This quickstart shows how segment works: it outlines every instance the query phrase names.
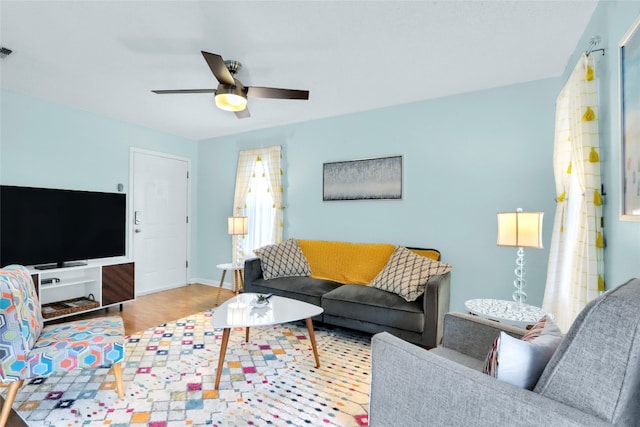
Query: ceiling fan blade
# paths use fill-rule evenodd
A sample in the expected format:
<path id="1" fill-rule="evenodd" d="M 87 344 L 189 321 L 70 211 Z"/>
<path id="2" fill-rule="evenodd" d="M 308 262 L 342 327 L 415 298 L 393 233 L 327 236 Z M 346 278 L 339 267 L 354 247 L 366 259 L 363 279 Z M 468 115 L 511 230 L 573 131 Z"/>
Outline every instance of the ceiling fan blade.
<path id="1" fill-rule="evenodd" d="M 250 117 L 250 113 L 247 107 L 244 110 L 235 112 L 235 114 L 239 119 L 248 118 Z"/>
<path id="2" fill-rule="evenodd" d="M 215 93 L 217 89 L 184 89 L 180 90 L 153 90 L 151 91 L 157 94 L 178 94 L 199 93 Z"/>
<path id="3" fill-rule="evenodd" d="M 282 89 L 278 88 L 262 87 L 258 87 L 252 86 L 247 88 L 247 97 L 269 98 L 286 99 L 295 99 L 308 100 L 309 96 L 309 91 L 305 90 Z"/>
<path id="4" fill-rule="evenodd" d="M 235 83 L 233 76 L 227 68 L 222 57 L 220 55 L 209 53 L 210 52 L 201 51 L 202 54 L 209 67 L 216 78 L 220 83 L 230 85 L 234 85 Z"/>

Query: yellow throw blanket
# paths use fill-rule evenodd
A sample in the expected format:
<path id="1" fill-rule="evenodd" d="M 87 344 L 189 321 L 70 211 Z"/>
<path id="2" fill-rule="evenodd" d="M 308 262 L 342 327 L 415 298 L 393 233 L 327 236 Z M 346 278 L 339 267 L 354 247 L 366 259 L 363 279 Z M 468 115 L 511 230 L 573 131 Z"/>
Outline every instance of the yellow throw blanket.
<path id="1" fill-rule="evenodd" d="M 420 255 L 438 261 L 440 260 L 440 254 L 437 250 L 431 249 L 411 248 L 407 248 L 418 255 Z"/>
<path id="2" fill-rule="evenodd" d="M 375 244 L 312 240 L 298 240 L 298 244 L 308 261 L 311 269 L 311 278 L 326 279 L 341 283 L 358 284 L 369 284 L 385 266 L 396 246 L 389 244 Z"/>

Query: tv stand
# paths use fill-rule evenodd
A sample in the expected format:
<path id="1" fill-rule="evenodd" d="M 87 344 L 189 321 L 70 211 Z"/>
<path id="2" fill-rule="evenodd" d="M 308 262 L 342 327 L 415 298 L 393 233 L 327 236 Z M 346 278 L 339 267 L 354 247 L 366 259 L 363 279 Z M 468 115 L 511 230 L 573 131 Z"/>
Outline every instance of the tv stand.
<path id="1" fill-rule="evenodd" d="M 73 262 L 65 262 L 45 264 L 42 264 L 34 266 L 34 269 L 41 270 L 47 270 L 60 268 L 64 268 L 80 266 L 84 266 L 88 265 L 88 263 L 84 261 L 75 261 Z"/>
<path id="2" fill-rule="evenodd" d="M 122 308 L 122 303 L 135 300 L 134 271 L 134 263 L 124 258 L 75 263 L 65 263 L 63 268 L 59 268 L 57 264 L 52 264 L 33 267 L 31 274 L 36 286 L 44 320 L 47 321 L 118 305 Z"/>

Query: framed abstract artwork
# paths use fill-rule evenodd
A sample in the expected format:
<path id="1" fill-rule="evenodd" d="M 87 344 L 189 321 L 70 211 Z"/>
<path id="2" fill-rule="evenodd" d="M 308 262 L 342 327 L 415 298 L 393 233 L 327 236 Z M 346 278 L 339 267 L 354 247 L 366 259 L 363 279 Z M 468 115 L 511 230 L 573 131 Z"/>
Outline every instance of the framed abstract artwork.
<path id="1" fill-rule="evenodd" d="M 402 199 L 402 156 L 374 158 L 326 163 L 323 164 L 323 201 L 389 199 Z"/>
<path id="2" fill-rule="evenodd" d="M 640 221 L 640 16 L 619 43 L 620 95 L 621 164 L 622 175 L 621 214 L 621 220 Z"/>

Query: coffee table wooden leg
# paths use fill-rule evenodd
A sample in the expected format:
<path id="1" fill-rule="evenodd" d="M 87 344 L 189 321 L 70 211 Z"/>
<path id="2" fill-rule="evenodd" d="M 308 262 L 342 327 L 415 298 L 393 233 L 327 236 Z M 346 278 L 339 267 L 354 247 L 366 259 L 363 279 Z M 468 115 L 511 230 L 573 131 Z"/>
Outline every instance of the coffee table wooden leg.
<path id="1" fill-rule="evenodd" d="M 216 372 L 216 377 L 215 381 L 214 390 L 218 390 L 224 363 L 227 346 L 230 334 L 230 328 L 224 328 L 223 333 L 219 358 L 217 371 Z"/>
<path id="2" fill-rule="evenodd" d="M 320 367 L 319 355 L 317 349 L 316 341 L 313 326 L 312 319 L 310 318 L 306 318 L 305 320 L 307 328 L 311 342 L 314 355 L 316 363 L 316 368 Z"/>
<path id="3" fill-rule="evenodd" d="M 250 332 L 250 328 L 248 327 L 246 327 L 246 333 L 245 342 L 248 343 L 249 341 Z"/>

